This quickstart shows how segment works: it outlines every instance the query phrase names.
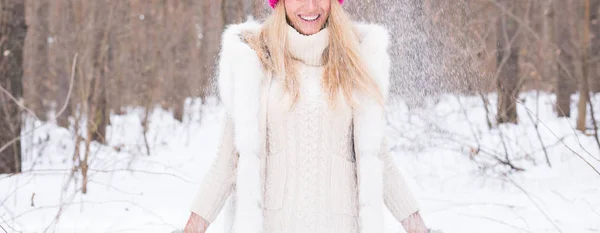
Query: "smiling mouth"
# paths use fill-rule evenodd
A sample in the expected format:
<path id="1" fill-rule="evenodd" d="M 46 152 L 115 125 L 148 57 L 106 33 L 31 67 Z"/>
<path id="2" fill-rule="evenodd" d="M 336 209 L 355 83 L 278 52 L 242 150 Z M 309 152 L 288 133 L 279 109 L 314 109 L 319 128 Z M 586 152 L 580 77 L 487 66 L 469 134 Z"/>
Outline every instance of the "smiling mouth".
<path id="1" fill-rule="evenodd" d="M 320 18 L 320 14 L 316 15 L 299 15 L 299 17 L 303 20 L 307 22 L 313 22 Z"/>

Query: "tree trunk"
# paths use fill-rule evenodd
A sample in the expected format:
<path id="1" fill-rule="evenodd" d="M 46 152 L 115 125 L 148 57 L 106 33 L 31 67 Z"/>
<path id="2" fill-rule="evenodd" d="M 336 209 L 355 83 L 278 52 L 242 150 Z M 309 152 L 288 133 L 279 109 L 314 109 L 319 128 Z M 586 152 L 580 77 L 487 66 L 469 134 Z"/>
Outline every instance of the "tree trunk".
<path id="1" fill-rule="evenodd" d="M 223 3 L 224 0 L 203 0 L 202 9 L 203 9 L 201 17 L 202 31 L 202 36 L 200 54 L 200 64 L 202 68 L 201 75 L 203 75 L 201 85 L 204 89 L 200 97 L 205 97 L 211 94 L 210 83 L 213 79 L 215 70 L 216 60 L 220 46 L 220 40 L 221 34 L 224 28 Z"/>
<path id="2" fill-rule="evenodd" d="M 100 20 L 96 21 L 97 27 L 97 32 L 93 39 L 95 47 L 93 53 L 93 77 L 91 82 L 90 93 L 88 103 L 90 108 L 96 108 L 88 116 L 88 130 L 90 130 L 91 136 L 91 140 L 97 141 L 101 143 L 105 142 L 108 113 L 107 109 L 106 82 L 107 77 L 106 76 L 107 54 L 108 46 L 107 41 L 108 27 L 99 25 L 105 24 L 105 20 Z"/>
<path id="3" fill-rule="evenodd" d="M 48 29 L 49 23 L 49 0 L 37 0 L 28 2 L 26 9 L 26 21 L 28 25 L 36 25 L 29 28 L 25 44 L 24 59 L 24 77 L 23 77 L 25 101 L 27 104 L 28 108 L 32 109 L 41 120 L 45 121 L 47 116 L 48 106 L 46 99 L 49 94 L 49 87 L 53 84 L 49 78 L 48 47 L 48 41 L 49 33 Z"/>
<path id="4" fill-rule="evenodd" d="M 223 0 L 223 11 L 224 21 L 225 25 L 233 23 L 241 23 L 244 19 L 244 6 L 243 1 L 239 0 Z"/>
<path id="5" fill-rule="evenodd" d="M 542 57 L 544 68 L 542 72 L 543 77 L 543 81 L 556 82 L 558 75 L 558 69 L 556 49 L 555 45 L 556 41 L 555 24 L 554 22 L 555 14 L 553 5 L 555 0 L 549 0 L 544 2 L 543 9 L 543 21 L 542 25 L 543 35 L 543 57 Z"/>
<path id="6" fill-rule="evenodd" d="M 588 71 L 589 67 L 588 63 L 589 45 L 590 14 L 590 0 L 584 0 L 585 6 L 584 6 L 583 31 L 582 41 L 581 58 L 581 66 L 582 72 L 581 79 L 579 85 L 579 94 L 578 111 L 577 124 L 576 126 L 579 131 L 585 132 L 587 128 L 586 126 L 587 110 L 587 104 L 589 100 L 589 96 Z"/>
<path id="7" fill-rule="evenodd" d="M 497 59 L 499 72 L 496 81 L 498 96 L 497 124 L 508 123 L 518 123 L 518 118 L 516 106 L 516 102 L 519 94 L 520 85 L 519 68 L 519 47 L 516 39 L 518 26 L 515 20 L 504 14 L 498 22 L 497 34 L 498 38 L 498 54 Z"/>
<path id="8" fill-rule="evenodd" d="M 571 101 L 570 97 L 571 93 L 570 82 L 567 72 L 560 68 L 559 70 L 556 82 L 556 97 L 557 99 L 555 109 L 556 113 L 558 117 L 570 117 L 571 107 L 570 108 Z"/>
<path id="9" fill-rule="evenodd" d="M 0 85 L 10 93 L 13 97 L 22 102 L 23 92 L 23 49 L 27 32 L 27 26 L 25 20 L 25 1 L 21 0 L 0 0 L 0 53 Z M 6 148 L 0 151 L 0 173 L 17 173 L 21 171 L 21 145 L 20 140 L 13 141 L 14 138 L 20 137 L 21 129 L 21 110 L 15 101 L 10 98 L 9 95 L 0 92 L 0 148 Z"/>
<path id="10" fill-rule="evenodd" d="M 594 36 L 590 38 L 590 44 L 591 48 L 588 67 L 589 67 L 588 80 L 590 84 L 590 90 L 594 93 L 600 93 L 600 0 L 592 0 L 590 8 L 591 13 L 590 20 L 591 23 L 590 28 L 591 32 Z"/>
<path id="11" fill-rule="evenodd" d="M 485 42 L 485 47 L 486 51 L 481 58 L 484 59 L 483 73 L 485 74 L 482 86 L 480 88 L 483 92 L 487 93 L 495 91 L 498 68 L 497 55 L 497 49 L 499 37 L 498 35 L 499 31 L 499 26 L 495 19 L 490 19 L 486 17 L 484 21 L 492 27 L 488 33 L 489 33 Z M 495 8 L 491 8 L 485 11 L 489 15 L 495 14 Z M 491 116 L 486 114 L 486 118 L 491 118 Z"/>
<path id="12" fill-rule="evenodd" d="M 93 74 L 89 83 L 89 87 L 85 103 L 83 104 L 86 117 L 87 117 L 86 126 L 87 128 L 85 142 L 85 150 L 84 157 L 80 164 L 82 176 L 82 193 L 87 194 L 88 174 L 91 141 L 93 140 L 94 136 L 97 132 L 97 125 L 95 124 L 95 120 L 97 113 L 97 94 L 98 90 L 97 85 L 98 87 L 97 81 L 99 78 Z"/>
<path id="13" fill-rule="evenodd" d="M 94 140 L 104 144 L 106 141 L 106 129 L 108 124 L 109 114 L 108 110 L 107 93 L 107 78 L 104 71 L 99 77 L 99 92 L 97 97 L 96 116 L 94 123 L 97 125 L 96 130 L 92 136 L 92 140 Z"/>
<path id="14" fill-rule="evenodd" d="M 570 42 L 571 35 L 570 31 L 570 21 L 566 19 L 573 16 L 567 11 L 569 2 L 562 0 L 553 1 L 555 17 L 554 15 L 555 35 L 556 43 L 558 47 L 556 52 L 557 56 L 557 62 L 560 61 L 555 84 L 556 100 L 555 111 L 558 117 L 571 117 L 571 95 L 574 90 L 574 77 L 572 73 L 575 69 L 572 68 L 573 60 L 573 56 L 572 54 L 574 50 Z"/>

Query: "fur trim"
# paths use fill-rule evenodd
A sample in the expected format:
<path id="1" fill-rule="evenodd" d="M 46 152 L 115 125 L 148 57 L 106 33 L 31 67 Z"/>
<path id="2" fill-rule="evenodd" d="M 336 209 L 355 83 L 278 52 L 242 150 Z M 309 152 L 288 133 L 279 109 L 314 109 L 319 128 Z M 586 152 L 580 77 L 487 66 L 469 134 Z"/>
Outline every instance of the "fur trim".
<path id="1" fill-rule="evenodd" d="M 358 181 L 359 193 L 359 205 L 360 227 L 362 233 L 384 233 L 385 225 L 383 220 L 384 216 L 383 205 L 384 207 L 383 196 L 383 162 L 378 157 L 370 156 L 364 156 L 359 159 L 357 164 L 359 173 Z"/>
<path id="2" fill-rule="evenodd" d="M 390 58 L 388 52 L 389 35 L 386 29 L 377 25 L 373 25 L 357 24 L 357 28 L 362 37 L 359 49 L 370 73 L 381 90 L 385 102 L 389 92 L 389 86 Z M 357 93 L 355 96 L 359 105 L 355 112 L 355 147 L 358 154 L 377 156 L 381 149 L 381 144 L 383 137 L 385 123 L 384 108 L 372 98 Z"/>
<path id="3" fill-rule="evenodd" d="M 359 211 L 361 230 L 362 233 L 384 233 L 384 227 L 383 208 L 384 204 L 383 197 L 383 163 L 378 156 L 383 148 L 381 147 L 382 143 L 385 125 L 385 108 L 371 98 L 356 93 L 357 101 L 359 104 L 359 108 L 355 109 L 354 118 L 354 138 L 355 148 L 358 164 L 358 174 L 360 211 Z M 390 58 L 388 53 L 389 35 L 386 29 L 377 25 L 357 24 L 356 28 L 361 37 L 361 42 L 359 46 L 360 52 L 372 77 L 378 85 L 385 101 L 388 95 L 389 87 Z"/>
<path id="4" fill-rule="evenodd" d="M 254 32 L 260 30 L 260 24 L 253 22 L 248 22 L 243 24 L 231 25 L 224 33 L 219 67 L 219 86 L 222 100 L 227 110 L 232 116 L 235 131 L 234 142 L 240 157 L 237 165 L 236 196 L 235 203 L 236 207 L 233 228 L 233 233 L 262 232 L 263 226 L 263 216 L 262 207 L 263 199 L 261 169 L 261 139 L 260 135 L 261 83 L 265 76 L 260 60 L 256 54 L 241 38 L 241 32 Z"/>
<path id="5" fill-rule="evenodd" d="M 365 57 L 366 66 L 370 71 L 373 77 L 381 89 L 384 99 L 384 100 L 388 97 L 391 60 L 388 51 L 390 38 L 388 30 L 381 25 L 371 24 L 357 23 L 355 27 L 362 38 L 359 47 L 362 56 Z"/>
<path id="6" fill-rule="evenodd" d="M 261 165 L 261 160 L 258 158 L 251 155 L 240 155 L 237 171 L 237 181 L 236 186 L 237 190 L 236 195 L 236 211 L 233 226 L 233 233 L 263 232 L 263 213 L 262 204 L 263 196 L 262 181 L 260 177 Z"/>

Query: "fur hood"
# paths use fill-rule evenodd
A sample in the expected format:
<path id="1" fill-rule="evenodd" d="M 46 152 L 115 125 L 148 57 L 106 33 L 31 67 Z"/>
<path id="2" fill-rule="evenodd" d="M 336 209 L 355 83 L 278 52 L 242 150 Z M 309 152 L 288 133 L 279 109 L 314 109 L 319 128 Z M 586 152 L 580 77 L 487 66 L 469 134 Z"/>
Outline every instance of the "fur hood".
<path id="1" fill-rule="evenodd" d="M 242 33 L 257 33 L 261 28 L 260 24 L 252 21 L 228 26 L 223 35 L 218 72 L 218 85 L 222 102 L 234 125 L 234 145 L 239 155 L 236 186 L 233 206 L 235 214 L 233 221 L 233 233 L 258 233 L 263 232 L 264 159 L 266 151 L 266 93 L 271 81 L 271 75 L 264 72 L 263 67 L 256 53 L 241 38 Z M 384 233 L 383 214 L 383 162 L 377 157 L 383 149 L 382 145 L 385 123 L 384 109 L 375 100 L 354 94 L 360 107 L 354 110 L 354 143 L 357 165 L 359 204 L 360 233 Z M 359 51 L 369 71 L 382 91 L 384 99 L 388 98 L 390 59 L 388 52 L 389 34 L 385 28 L 379 25 L 355 23 L 360 40 Z"/>

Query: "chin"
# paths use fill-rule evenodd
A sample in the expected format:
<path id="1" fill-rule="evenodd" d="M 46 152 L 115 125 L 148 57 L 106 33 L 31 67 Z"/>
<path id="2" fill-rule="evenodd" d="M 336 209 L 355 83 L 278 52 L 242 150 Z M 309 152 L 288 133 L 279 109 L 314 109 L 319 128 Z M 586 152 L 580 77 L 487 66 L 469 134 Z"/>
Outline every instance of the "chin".
<path id="1" fill-rule="evenodd" d="M 302 30 L 301 33 L 306 35 L 310 35 L 315 34 L 318 32 L 319 32 L 319 30 L 313 29 L 304 29 L 306 30 Z"/>
<path id="2" fill-rule="evenodd" d="M 323 27 L 323 25 L 319 26 L 309 25 L 302 25 L 298 28 L 301 30 L 297 30 L 302 34 L 306 35 L 310 35 L 318 33 Z"/>

